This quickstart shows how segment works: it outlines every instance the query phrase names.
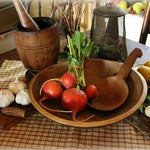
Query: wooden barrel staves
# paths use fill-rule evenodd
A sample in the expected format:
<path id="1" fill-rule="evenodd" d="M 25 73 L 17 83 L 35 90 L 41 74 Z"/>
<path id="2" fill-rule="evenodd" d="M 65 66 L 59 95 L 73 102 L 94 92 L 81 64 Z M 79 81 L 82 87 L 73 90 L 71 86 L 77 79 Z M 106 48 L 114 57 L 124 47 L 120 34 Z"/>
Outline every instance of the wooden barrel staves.
<path id="1" fill-rule="evenodd" d="M 20 58 L 26 68 L 31 71 L 36 72 L 40 71 L 41 70 L 47 66 L 51 65 L 57 62 L 59 54 L 60 47 L 59 34 L 59 28 L 55 20 L 47 17 L 36 17 L 38 18 L 34 18 L 35 22 L 37 23 L 40 28 L 40 31 L 30 32 L 25 31 L 25 28 L 22 27 L 19 21 L 15 26 L 14 24 L 13 33 L 17 51 Z"/>

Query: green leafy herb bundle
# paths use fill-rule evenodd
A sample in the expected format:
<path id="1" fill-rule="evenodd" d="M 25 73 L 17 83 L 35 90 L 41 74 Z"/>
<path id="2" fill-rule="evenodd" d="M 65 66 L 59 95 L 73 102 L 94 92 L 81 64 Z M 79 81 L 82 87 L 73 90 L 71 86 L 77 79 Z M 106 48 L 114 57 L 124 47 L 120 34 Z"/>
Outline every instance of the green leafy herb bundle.
<path id="1" fill-rule="evenodd" d="M 68 54 L 63 56 L 67 56 L 68 62 L 68 72 L 73 72 L 75 74 L 76 78 L 76 82 L 77 88 L 84 88 L 86 85 L 84 73 L 84 65 L 85 59 L 97 53 L 98 52 L 98 48 L 95 44 L 95 42 L 90 40 L 91 39 L 87 37 L 86 34 L 79 31 L 75 31 L 71 38 L 69 35 L 67 36 L 69 52 L 63 52 L 64 55 L 64 53 Z"/>

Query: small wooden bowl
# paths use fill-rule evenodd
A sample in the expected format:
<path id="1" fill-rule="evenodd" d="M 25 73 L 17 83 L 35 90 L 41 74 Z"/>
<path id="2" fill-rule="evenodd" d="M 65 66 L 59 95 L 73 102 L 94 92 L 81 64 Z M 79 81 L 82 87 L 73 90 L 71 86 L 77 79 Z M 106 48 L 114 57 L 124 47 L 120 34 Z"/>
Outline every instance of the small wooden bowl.
<path id="1" fill-rule="evenodd" d="M 132 70 L 129 75 L 127 79 L 127 83 L 129 88 L 129 93 L 128 97 L 123 105 L 115 110 L 106 112 L 93 109 L 88 106 L 81 112 L 77 113 L 76 119 L 81 121 L 74 121 L 73 122 L 71 115 L 72 114 L 62 113 L 58 113 L 49 111 L 43 108 L 39 103 L 40 96 L 39 93 L 41 85 L 47 80 L 51 78 L 61 77 L 63 73 L 67 72 L 67 62 L 61 62 L 63 63 L 56 64 L 48 67 L 43 70 L 36 75 L 31 81 L 29 85 L 29 93 L 33 106 L 42 114 L 50 119 L 51 119 L 57 122 L 67 125 L 79 127 L 93 127 L 102 126 L 114 123 L 124 119 L 134 113 L 141 105 L 144 101 L 147 94 L 147 86 L 146 82 L 142 76 L 136 71 Z M 117 74 L 122 64 L 118 62 L 108 60 L 100 59 L 88 59 L 85 63 L 85 73 L 86 83 L 89 84 L 91 83 L 96 85 L 97 81 L 98 81 L 106 77 Z M 62 109 L 60 104 L 56 103 L 56 102 L 47 101 L 43 103 L 47 107 L 55 109 Z M 91 119 L 85 122 L 82 121 L 91 115 L 94 114 L 96 115 Z"/>

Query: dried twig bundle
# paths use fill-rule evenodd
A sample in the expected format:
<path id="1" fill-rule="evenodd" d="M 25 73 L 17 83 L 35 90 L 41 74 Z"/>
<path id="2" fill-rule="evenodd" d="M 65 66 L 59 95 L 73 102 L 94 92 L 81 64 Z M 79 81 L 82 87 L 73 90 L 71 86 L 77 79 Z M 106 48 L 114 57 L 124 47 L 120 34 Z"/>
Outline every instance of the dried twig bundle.
<path id="1" fill-rule="evenodd" d="M 72 36 L 72 35 L 76 30 L 80 30 L 80 26 L 81 20 L 85 10 L 88 6 L 88 3 L 92 3 L 89 1 L 88 2 L 84 0 L 68 0 L 65 4 L 65 6 L 66 6 L 64 10 L 62 8 L 61 10 L 63 4 L 65 3 L 60 2 L 57 3 L 57 8 L 59 9 L 60 15 L 60 16 L 62 19 L 64 27 L 64 31 L 66 35 L 68 35 Z"/>

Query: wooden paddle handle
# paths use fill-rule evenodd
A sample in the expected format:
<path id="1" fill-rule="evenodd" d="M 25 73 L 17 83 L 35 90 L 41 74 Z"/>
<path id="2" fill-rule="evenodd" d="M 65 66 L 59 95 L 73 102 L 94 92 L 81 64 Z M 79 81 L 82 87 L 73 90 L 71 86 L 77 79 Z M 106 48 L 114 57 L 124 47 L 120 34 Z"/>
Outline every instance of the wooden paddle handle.
<path id="1" fill-rule="evenodd" d="M 39 31 L 40 30 L 38 26 L 32 18 L 28 13 L 23 5 L 22 1 L 20 0 L 12 0 L 13 3 L 15 7 L 17 12 L 22 26 L 28 30 L 26 31 Z"/>
<path id="2" fill-rule="evenodd" d="M 14 107 L 6 107 L 2 108 L 1 112 L 4 114 L 12 116 L 20 117 L 24 118 L 25 116 L 25 110 L 23 109 L 18 108 Z"/>
<path id="3" fill-rule="evenodd" d="M 130 72 L 137 58 L 137 57 L 141 57 L 143 54 L 141 50 L 142 49 L 136 48 L 129 54 L 129 55 L 122 66 L 118 74 L 117 73 L 117 77 L 121 78 L 125 80 L 128 76 L 128 75 Z"/>

